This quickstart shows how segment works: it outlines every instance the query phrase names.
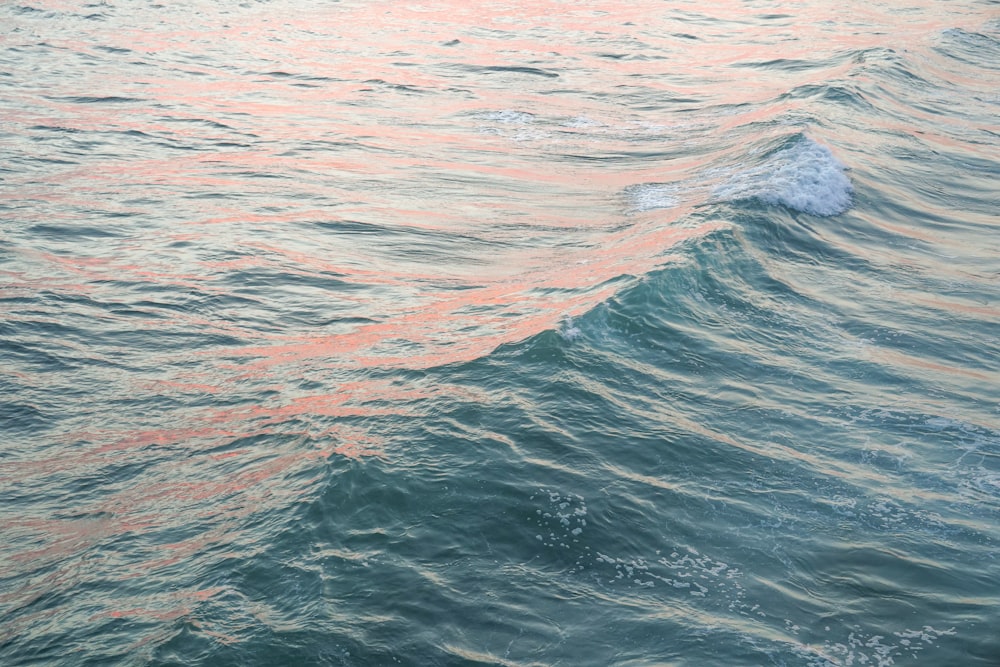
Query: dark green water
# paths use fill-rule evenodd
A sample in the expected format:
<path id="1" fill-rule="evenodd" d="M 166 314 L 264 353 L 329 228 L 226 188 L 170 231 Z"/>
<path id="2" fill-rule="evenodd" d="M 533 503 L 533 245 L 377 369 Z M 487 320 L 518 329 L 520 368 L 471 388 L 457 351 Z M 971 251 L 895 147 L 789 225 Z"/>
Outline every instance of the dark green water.
<path id="1" fill-rule="evenodd" d="M 403 4 L 377 1 L 154 4 L 38 2 L 0 7 L 0 664 L 15 665 L 1000 665 L 1000 248 L 997 212 L 1000 208 L 1000 21 L 996 2 L 771 5 L 761 2 Z"/>

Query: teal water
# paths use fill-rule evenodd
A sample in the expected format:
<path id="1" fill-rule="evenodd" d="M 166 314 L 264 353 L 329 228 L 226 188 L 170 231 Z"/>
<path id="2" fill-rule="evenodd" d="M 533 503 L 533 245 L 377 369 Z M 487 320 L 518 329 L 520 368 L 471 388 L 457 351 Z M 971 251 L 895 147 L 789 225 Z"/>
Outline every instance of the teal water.
<path id="1" fill-rule="evenodd" d="M 1000 665 L 1000 235 L 1000 4 L 983 0 L 948 3 L 585 2 L 397 3 L 372 0 L 170 4 L 39 0 L 0 9 L 0 664 L 10 665 Z"/>

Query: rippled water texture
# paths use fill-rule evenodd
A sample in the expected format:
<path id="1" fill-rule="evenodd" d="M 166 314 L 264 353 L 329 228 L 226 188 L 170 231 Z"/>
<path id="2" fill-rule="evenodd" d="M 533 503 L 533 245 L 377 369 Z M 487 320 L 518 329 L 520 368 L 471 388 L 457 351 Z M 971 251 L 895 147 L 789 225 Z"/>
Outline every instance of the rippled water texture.
<path id="1" fill-rule="evenodd" d="M 5 665 L 1000 665 L 1000 235 L 1000 6 L 995 2 L 463 2 L 299 1 L 153 3 L 37 1 L 0 6 L 0 660 Z"/>

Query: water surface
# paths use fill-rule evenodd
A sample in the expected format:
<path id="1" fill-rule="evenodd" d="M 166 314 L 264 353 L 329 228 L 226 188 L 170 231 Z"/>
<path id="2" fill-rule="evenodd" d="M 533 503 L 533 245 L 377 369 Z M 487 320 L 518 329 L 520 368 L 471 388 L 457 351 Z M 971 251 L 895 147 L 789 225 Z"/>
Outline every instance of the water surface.
<path id="1" fill-rule="evenodd" d="M 1000 25 L 996 2 L 701 3 L 512 1 L 480 3 L 287 0 L 173 4 L 37 1 L 0 7 L 0 526 L 0 662 L 13 665 L 994 665 L 1000 663 L 1000 376 L 998 228 Z"/>

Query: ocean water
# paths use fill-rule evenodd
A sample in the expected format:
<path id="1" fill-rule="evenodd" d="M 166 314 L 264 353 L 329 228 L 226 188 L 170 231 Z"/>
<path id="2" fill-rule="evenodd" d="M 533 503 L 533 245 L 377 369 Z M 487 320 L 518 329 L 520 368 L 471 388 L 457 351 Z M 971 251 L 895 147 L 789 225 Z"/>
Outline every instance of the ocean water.
<path id="1" fill-rule="evenodd" d="M 699 2 L 282 0 L 191 2 L 24 0 L 0 8 L 0 665 L 802 665 L 1000 665 L 1000 4 L 994 1 Z"/>

